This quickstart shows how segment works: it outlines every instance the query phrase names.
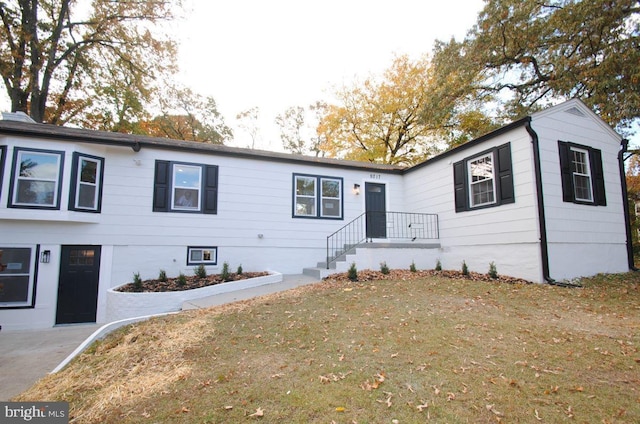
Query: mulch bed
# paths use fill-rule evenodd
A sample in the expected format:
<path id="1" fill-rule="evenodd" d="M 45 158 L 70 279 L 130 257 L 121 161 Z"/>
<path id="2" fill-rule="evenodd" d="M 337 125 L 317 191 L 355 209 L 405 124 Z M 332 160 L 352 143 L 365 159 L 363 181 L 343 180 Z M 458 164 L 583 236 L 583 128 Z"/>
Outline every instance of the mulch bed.
<path id="1" fill-rule="evenodd" d="M 196 276 L 186 276 L 184 284 L 181 284 L 178 278 L 169 278 L 165 281 L 161 281 L 156 279 L 144 280 L 141 287 L 136 287 L 133 283 L 129 283 L 118 288 L 116 291 L 121 292 L 167 292 L 188 290 L 210 286 L 226 282 L 239 281 L 247 279 L 270 275 L 268 272 L 243 272 L 242 274 L 230 273 L 227 279 L 223 280 L 220 275 L 210 275 L 205 278 L 200 278 Z"/>
<path id="2" fill-rule="evenodd" d="M 496 278 L 492 278 L 487 274 L 482 274 L 474 272 L 469 272 L 465 275 L 462 271 L 448 270 L 443 270 L 439 271 L 433 270 L 418 270 L 414 272 L 409 270 L 395 269 L 391 269 L 387 275 L 380 271 L 366 269 L 357 271 L 357 282 L 363 282 L 381 280 L 413 280 L 428 277 L 439 277 L 475 281 L 500 282 L 514 284 L 518 283 L 525 284 L 530 284 L 531 282 L 523 279 L 500 275 Z M 334 274 L 325 278 L 325 281 L 349 281 L 349 272 Z"/>

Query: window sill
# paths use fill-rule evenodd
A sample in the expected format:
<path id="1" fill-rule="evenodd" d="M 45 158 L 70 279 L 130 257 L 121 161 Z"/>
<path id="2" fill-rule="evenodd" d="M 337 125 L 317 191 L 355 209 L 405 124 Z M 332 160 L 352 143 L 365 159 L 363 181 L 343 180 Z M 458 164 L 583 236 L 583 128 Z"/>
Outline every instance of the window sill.
<path id="1" fill-rule="evenodd" d="M 90 223 L 100 223 L 100 214 L 94 213 L 87 213 L 62 210 L 51 210 L 29 209 L 8 208 L 6 209 L 0 209 L 0 220 L 36 221 L 63 222 Z"/>

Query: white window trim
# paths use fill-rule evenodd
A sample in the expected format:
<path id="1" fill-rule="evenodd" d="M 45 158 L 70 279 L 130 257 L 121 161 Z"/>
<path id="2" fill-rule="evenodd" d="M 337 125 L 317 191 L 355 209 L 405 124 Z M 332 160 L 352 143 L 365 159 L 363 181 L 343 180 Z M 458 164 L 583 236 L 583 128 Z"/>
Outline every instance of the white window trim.
<path id="1" fill-rule="evenodd" d="M 467 180 L 469 195 L 469 202 L 470 208 L 475 208 L 484 206 L 488 205 L 492 205 L 496 203 L 496 184 L 495 163 L 495 159 L 492 151 L 483 155 L 478 156 L 467 160 L 468 182 Z M 487 158 L 491 159 L 491 181 L 493 196 L 493 200 L 488 202 L 478 203 L 474 203 L 474 199 L 473 186 L 482 182 L 487 181 L 485 180 L 478 182 L 473 182 L 472 167 L 472 163 Z"/>
<path id="2" fill-rule="evenodd" d="M 172 172 L 171 177 L 171 201 L 170 208 L 174 211 L 202 211 L 202 201 L 201 197 L 203 178 L 203 168 L 199 165 L 195 165 L 178 163 L 174 163 L 171 168 Z M 198 173 L 198 183 L 195 187 L 189 186 L 183 186 L 176 184 L 176 180 L 175 178 L 178 167 L 197 169 Z M 197 194 L 196 198 L 198 203 L 198 207 L 181 206 L 176 204 L 176 189 L 196 190 Z"/>
<path id="3" fill-rule="evenodd" d="M 102 161 L 92 157 L 82 155 L 78 155 L 78 162 L 73 166 L 77 166 L 77 175 L 75 183 L 76 184 L 75 191 L 74 208 L 80 210 L 84 210 L 97 211 L 99 207 L 99 200 L 101 185 L 102 165 Z M 80 198 L 80 185 L 91 186 L 95 187 L 93 207 L 82 206 L 79 204 Z M 92 162 L 96 163 L 96 172 L 95 183 L 85 182 L 81 181 L 82 177 L 82 167 L 81 165 L 83 160 L 88 162 Z"/>
<path id="4" fill-rule="evenodd" d="M 337 178 L 325 177 L 320 177 L 320 187 L 318 187 L 318 192 L 320 199 L 319 203 L 320 205 L 320 216 L 324 218 L 337 218 L 342 217 L 342 200 L 341 196 L 342 192 L 342 180 Z M 324 181 L 334 181 L 338 183 L 338 197 L 323 196 L 322 190 Z M 338 214 L 329 215 L 324 212 L 324 199 L 337 200 L 338 206 Z"/>
<path id="5" fill-rule="evenodd" d="M 199 264 L 208 265 L 217 265 L 217 247 L 211 246 L 207 247 L 188 247 L 187 252 L 187 265 L 201 265 Z M 192 251 L 202 251 L 204 255 L 204 251 L 210 251 L 212 257 L 208 260 L 200 259 L 202 260 L 192 260 Z"/>
<path id="6" fill-rule="evenodd" d="M 583 154 L 585 159 L 584 165 L 588 173 L 583 173 L 573 170 L 573 155 L 571 155 L 569 159 L 572 165 L 572 174 L 574 193 L 574 197 L 576 201 L 590 202 L 594 202 L 593 183 L 592 173 L 591 169 L 589 151 L 571 146 L 569 149 L 570 152 L 577 152 Z M 588 180 L 589 188 L 589 192 L 590 198 L 583 198 L 578 196 L 576 180 L 575 179 L 576 176 L 586 177 Z"/>
<path id="7" fill-rule="evenodd" d="M 35 263 L 38 259 L 36 253 L 38 250 L 36 246 L 29 246 L 1 245 L 0 250 L 6 251 L 8 249 L 26 248 L 30 250 L 29 267 L 28 272 L 24 272 L 13 274 L 6 274 L 10 269 L 10 262 L 8 264 L 6 252 L 3 258 L 3 263 L 9 267 L 0 275 L 0 283 L 2 283 L 3 277 L 8 277 L 9 275 L 19 277 L 28 277 L 28 292 L 26 301 L 22 302 L 0 302 L 0 309 L 23 308 L 33 308 L 35 303 L 34 300 L 35 295 L 34 291 L 35 283 Z"/>
<path id="8" fill-rule="evenodd" d="M 296 175 L 294 183 L 295 199 L 295 206 L 299 205 L 298 204 L 298 198 L 313 199 L 314 203 L 314 209 L 315 213 L 299 213 L 297 207 L 294 208 L 294 215 L 300 217 L 316 217 L 318 212 L 318 199 L 317 194 L 318 190 L 317 183 L 317 177 L 306 175 Z M 300 179 L 305 179 L 312 180 L 314 185 L 314 195 L 300 194 L 297 193 L 297 181 Z"/>
<path id="9" fill-rule="evenodd" d="M 59 208 L 59 196 L 60 190 L 59 190 L 62 174 L 62 162 L 64 152 L 44 151 L 29 149 L 17 148 L 14 165 L 15 169 L 11 181 L 12 187 L 11 206 L 18 207 L 24 207 L 54 209 Z M 52 180 L 51 179 L 35 178 L 20 176 L 20 170 L 21 158 L 23 154 L 33 154 L 56 157 L 56 165 L 57 171 L 56 178 Z M 19 181 L 35 181 L 54 182 L 53 195 L 53 204 L 18 202 L 19 190 Z"/>

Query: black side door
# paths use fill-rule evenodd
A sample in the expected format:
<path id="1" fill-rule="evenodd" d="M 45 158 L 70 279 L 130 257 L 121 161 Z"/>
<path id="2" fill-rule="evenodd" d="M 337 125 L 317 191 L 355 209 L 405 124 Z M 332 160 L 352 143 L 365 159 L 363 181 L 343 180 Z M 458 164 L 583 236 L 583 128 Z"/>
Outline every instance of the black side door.
<path id="1" fill-rule="evenodd" d="M 64 245 L 61 250 L 61 261 L 59 281 L 56 320 L 56 324 L 62 324 L 96 322 L 100 262 L 101 246 L 75 245 Z"/>
<path id="2" fill-rule="evenodd" d="M 365 182 L 365 198 L 366 220 L 366 236 L 369 238 L 386 238 L 386 193 L 384 184 Z"/>

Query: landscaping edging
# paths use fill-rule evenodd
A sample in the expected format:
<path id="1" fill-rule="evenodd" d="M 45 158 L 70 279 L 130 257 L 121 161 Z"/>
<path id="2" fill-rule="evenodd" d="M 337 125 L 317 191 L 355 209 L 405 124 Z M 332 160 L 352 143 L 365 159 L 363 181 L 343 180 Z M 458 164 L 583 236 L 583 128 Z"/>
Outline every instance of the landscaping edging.
<path id="1" fill-rule="evenodd" d="M 269 271 L 269 275 L 260 277 L 217 284 L 205 287 L 190 290 L 167 292 L 142 292 L 136 293 L 116 291 L 120 286 L 107 290 L 106 321 L 108 322 L 143 316 L 180 311 L 184 302 L 216 295 L 284 281 L 281 273 Z"/>

